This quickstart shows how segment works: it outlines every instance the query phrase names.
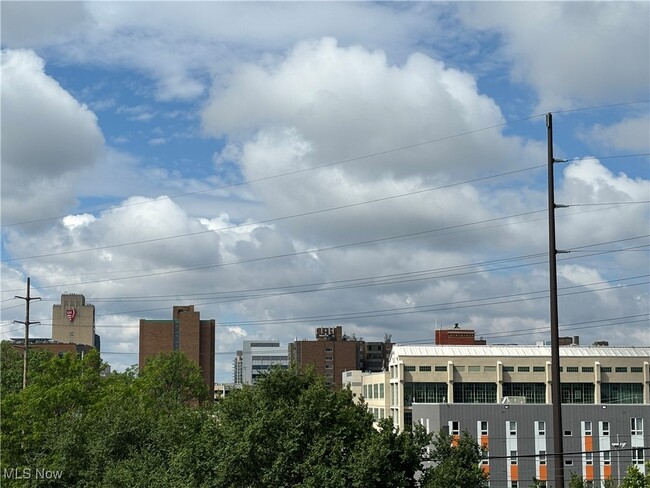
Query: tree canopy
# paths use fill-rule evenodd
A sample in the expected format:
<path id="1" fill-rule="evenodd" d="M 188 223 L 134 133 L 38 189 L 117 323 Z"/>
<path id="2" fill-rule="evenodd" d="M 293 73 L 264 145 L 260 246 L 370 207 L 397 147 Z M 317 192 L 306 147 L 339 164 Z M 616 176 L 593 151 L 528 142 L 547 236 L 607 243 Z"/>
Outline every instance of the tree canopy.
<path id="1" fill-rule="evenodd" d="M 465 432 L 452 448 L 451 437 L 441 432 L 434 438 L 421 426 L 399 433 L 388 418 L 375 423 L 364 402 L 354 402 L 351 390 L 333 388 L 312 370 L 276 369 L 261 377 L 256 386 L 234 391 L 216 403 L 210 401 L 198 367 L 179 352 L 151 359 L 141 371 L 135 369 L 103 376 L 104 365 L 95 351 L 81 359 L 73 355 L 36 357 L 27 388 L 21 389 L 15 363 L 23 361 L 19 354 L 3 356 L 3 390 L 2 402 L 0 470 L 44 469 L 60 472 L 60 477 L 35 481 L 37 486 L 136 487 L 234 487 L 392 488 L 483 487 L 485 481 L 479 466 L 481 449 Z M 3 486 L 23 486 L 25 482 L 9 474 L 3 480 Z"/>

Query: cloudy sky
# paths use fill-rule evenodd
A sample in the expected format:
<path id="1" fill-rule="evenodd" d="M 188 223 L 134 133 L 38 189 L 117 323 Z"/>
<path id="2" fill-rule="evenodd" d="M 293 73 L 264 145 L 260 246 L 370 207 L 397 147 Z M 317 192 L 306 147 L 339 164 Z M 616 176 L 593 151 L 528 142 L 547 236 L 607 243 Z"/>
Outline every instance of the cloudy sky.
<path id="1" fill-rule="evenodd" d="M 27 276 L 42 301 L 31 303 L 32 336 L 51 335 L 51 309 L 63 293 L 82 293 L 95 305 L 103 358 L 118 370 L 137 362 L 139 318 L 170 318 L 172 305 L 193 304 L 203 317 L 217 319 L 217 380 L 230 381 L 232 358 L 244 339 L 275 338 L 286 344 L 296 338 L 312 338 L 316 327 L 342 325 L 345 331 L 368 340 L 382 340 L 387 333 L 399 343 L 432 342 L 434 328 L 462 324 L 494 344 L 550 341 L 548 299 L 547 162 L 546 112 L 553 112 L 555 158 L 568 160 L 555 166 L 556 202 L 571 205 L 557 210 L 557 248 L 572 251 L 558 256 L 560 335 L 580 335 L 583 345 L 602 339 L 616 345 L 650 345 L 649 243 L 650 157 L 650 5 L 646 2 L 579 3 L 291 2 L 2 2 L 2 339 L 22 336 L 23 304 Z"/>

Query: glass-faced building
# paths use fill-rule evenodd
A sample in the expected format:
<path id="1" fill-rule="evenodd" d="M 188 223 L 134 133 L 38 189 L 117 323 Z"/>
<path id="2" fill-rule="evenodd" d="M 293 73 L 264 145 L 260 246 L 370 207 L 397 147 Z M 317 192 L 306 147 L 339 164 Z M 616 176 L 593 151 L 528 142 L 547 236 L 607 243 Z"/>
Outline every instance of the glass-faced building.
<path id="1" fill-rule="evenodd" d="M 243 350 L 237 352 L 237 356 L 235 360 L 234 379 L 236 384 L 255 384 L 259 376 L 267 372 L 273 367 L 288 368 L 289 361 L 286 348 L 281 348 L 279 342 L 275 340 L 247 340 L 243 342 Z"/>

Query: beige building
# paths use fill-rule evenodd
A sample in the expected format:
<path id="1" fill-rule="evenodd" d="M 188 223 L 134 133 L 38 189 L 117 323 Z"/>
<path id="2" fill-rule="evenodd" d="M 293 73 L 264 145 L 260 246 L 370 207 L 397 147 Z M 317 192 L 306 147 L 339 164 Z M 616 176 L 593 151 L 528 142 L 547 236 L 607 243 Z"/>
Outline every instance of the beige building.
<path id="1" fill-rule="evenodd" d="M 505 401 L 544 404 L 551 404 L 551 349 L 547 346 L 524 345 L 508 346 L 480 346 L 394 345 L 389 366 L 391 396 L 390 415 L 400 429 L 412 421 L 411 403 L 501 403 Z M 616 404 L 627 403 L 650 404 L 650 347 L 572 346 L 560 347 L 562 404 Z"/>
<path id="2" fill-rule="evenodd" d="M 61 304 L 57 304 L 53 306 L 52 319 L 52 339 L 57 342 L 62 343 L 72 343 L 91 346 L 100 349 L 100 341 L 99 337 L 95 332 L 95 309 L 94 305 L 86 304 L 85 296 L 81 294 L 63 294 L 61 297 Z"/>
<path id="3" fill-rule="evenodd" d="M 391 353 L 388 373 L 344 372 L 342 380 L 366 402 L 368 409 L 376 418 L 389 417 L 400 431 L 415 423 L 423 425 L 428 433 L 443 431 L 457 437 L 465 430 L 480 443 L 484 450 L 482 468 L 489 477 L 489 486 L 507 488 L 530 486 L 535 477 L 542 486 L 548 486 L 557 467 L 552 453 L 551 348 L 543 345 L 492 346 L 478 345 L 394 345 Z M 644 473 L 650 444 L 650 347 L 579 346 L 574 343 L 560 348 L 563 449 L 566 454 L 563 461 L 565 480 L 574 473 L 596 486 L 603 487 L 632 464 Z M 617 451 L 622 445 L 628 448 L 618 459 Z"/>

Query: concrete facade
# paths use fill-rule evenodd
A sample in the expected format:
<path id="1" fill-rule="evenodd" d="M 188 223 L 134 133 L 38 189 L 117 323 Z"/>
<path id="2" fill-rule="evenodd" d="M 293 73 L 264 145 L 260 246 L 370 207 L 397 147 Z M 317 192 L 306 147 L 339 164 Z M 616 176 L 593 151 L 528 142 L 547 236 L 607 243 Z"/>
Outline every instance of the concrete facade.
<path id="1" fill-rule="evenodd" d="M 161 353 L 170 353 L 176 351 L 180 351 L 201 368 L 204 380 L 211 392 L 214 388 L 215 366 L 215 319 L 201 320 L 199 312 L 194 310 L 193 304 L 186 306 L 173 306 L 173 320 L 140 320 L 139 361 L 139 367 L 143 368 L 148 358 Z"/>
<path id="2" fill-rule="evenodd" d="M 57 342 L 62 343 L 67 343 L 84 344 L 100 350 L 99 337 L 95 332 L 95 307 L 90 304 L 86 304 L 85 296 L 80 294 L 63 294 L 61 297 L 61 304 L 54 304 L 52 314 L 52 339 Z"/>

